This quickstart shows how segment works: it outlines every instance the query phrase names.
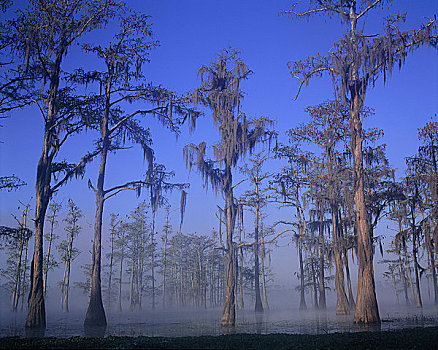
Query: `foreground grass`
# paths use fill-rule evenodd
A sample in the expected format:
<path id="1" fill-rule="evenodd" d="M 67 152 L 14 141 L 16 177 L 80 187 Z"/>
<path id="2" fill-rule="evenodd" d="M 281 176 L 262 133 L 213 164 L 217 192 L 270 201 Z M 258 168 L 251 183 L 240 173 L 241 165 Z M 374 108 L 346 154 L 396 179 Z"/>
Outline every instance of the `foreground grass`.
<path id="1" fill-rule="evenodd" d="M 276 334 L 259 335 L 255 334 L 240 334 L 216 336 L 182 337 L 119 337 L 111 336 L 104 338 L 73 337 L 69 338 L 30 338 L 8 337 L 0 338 L 0 349 L 12 349 L 23 348 L 32 349 L 133 349 L 137 348 L 146 349 L 277 349 L 423 349 L 438 349 L 438 327 L 430 327 L 377 332 L 340 333 L 320 335 L 306 335 Z"/>

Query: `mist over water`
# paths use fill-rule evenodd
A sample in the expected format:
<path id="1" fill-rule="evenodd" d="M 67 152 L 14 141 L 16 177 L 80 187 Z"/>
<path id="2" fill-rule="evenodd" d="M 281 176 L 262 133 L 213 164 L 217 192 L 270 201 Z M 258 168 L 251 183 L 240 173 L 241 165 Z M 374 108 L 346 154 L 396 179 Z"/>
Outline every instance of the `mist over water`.
<path id="1" fill-rule="evenodd" d="M 336 315 L 334 299 L 330 293 L 327 311 L 313 310 L 309 303 L 307 311 L 299 311 L 296 292 L 290 289 L 278 290 L 271 289 L 270 308 L 263 313 L 254 313 L 254 303 L 250 295 L 245 298 L 245 309 L 236 309 L 236 326 L 232 333 L 256 333 L 260 334 L 277 333 L 302 334 L 325 334 L 339 332 L 348 332 L 384 330 L 391 330 L 403 328 L 438 326 L 438 307 L 426 302 L 421 310 L 412 305 L 398 304 L 387 302 L 381 303 L 379 306 L 382 323 L 379 328 L 359 327 L 353 323 L 353 313 L 345 316 Z M 107 310 L 106 314 L 108 323 L 104 336 L 167 336 L 171 337 L 182 336 L 222 335 L 227 331 L 220 328 L 221 308 L 194 309 L 188 308 L 169 308 L 164 310 L 158 307 L 154 310 L 145 306 L 142 310 L 120 312 Z M 78 291 L 72 293 L 70 312 L 61 312 L 57 293 L 53 292 L 47 296 L 46 305 L 47 326 L 45 337 L 61 337 L 86 336 L 83 325 L 87 302 L 87 297 Z M 15 312 L 9 311 L 9 302 L 7 294 L 1 293 L 0 326 L 0 336 L 25 336 L 24 324 L 26 316 L 26 310 Z"/>

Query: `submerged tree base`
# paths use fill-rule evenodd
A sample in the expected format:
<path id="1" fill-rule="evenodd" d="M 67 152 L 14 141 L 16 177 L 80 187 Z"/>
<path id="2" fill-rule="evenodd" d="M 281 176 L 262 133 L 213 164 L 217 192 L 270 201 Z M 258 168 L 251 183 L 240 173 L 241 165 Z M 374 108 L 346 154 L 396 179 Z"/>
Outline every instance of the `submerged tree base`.
<path id="1" fill-rule="evenodd" d="M 325 349 L 329 348 L 342 349 L 435 349 L 438 342 L 438 327 L 403 329 L 393 331 L 346 333 L 339 333 L 319 335 L 287 334 L 269 334 L 265 335 L 249 334 L 237 334 L 217 336 L 183 337 L 117 337 L 111 336 L 104 338 L 86 338 L 82 337 L 60 338 L 26 338 L 12 337 L 0 338 L 0 349 L 33 348 L 43 349 L 47 348 L 84 349 L 109 348 L 178 349 L 226 349 Z"/>

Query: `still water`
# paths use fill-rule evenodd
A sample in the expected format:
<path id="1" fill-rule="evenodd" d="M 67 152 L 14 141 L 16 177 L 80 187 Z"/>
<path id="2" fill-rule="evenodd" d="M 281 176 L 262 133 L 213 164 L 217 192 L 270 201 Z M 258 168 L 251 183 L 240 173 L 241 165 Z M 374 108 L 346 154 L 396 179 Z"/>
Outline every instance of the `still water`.
<path id="1" fill-rule="evenodd" d="M 137 312 L 107 312 L 108 327 L 105 332 L 105 336 L 111 335 L 118 336 L 184 336 L 219 335 L 225 332 L 220 326 L 221 309 L 201 309 L 197 310 L 145 310 Z M 305 334 L 321 334 L 339 332 L 351 332 L 377 329 L 359 328 L 353 324 L 353 316 L 337 316 L 334 309 L 329 309 L 325 312 L 316 312 L 312 311 L 302 312 L 295 310 L 278 310 L 273 309 L 261 314 L 256 314 L 250 310 L 238 310 L 234 333 L 257 333 L 261 334 L 274 333 Z M 380 313 L 382 320 L 381 330 L 389 330 L 403 328 L 438 326 L 438 309 L 434 306 L 428 306 L 421 309 L 411 306 L 398 306 L 396 307 L 380 307 Z M 47 327 L 45 335 L 59 337 L 84 336 L 83 321 L 86 310 L 63 313 L 47 312 Z M 24 312 L 10 313 L 1 311 L 0 327 L 0 336 L 24 336 L 24 322 L 26 316 Z"/>

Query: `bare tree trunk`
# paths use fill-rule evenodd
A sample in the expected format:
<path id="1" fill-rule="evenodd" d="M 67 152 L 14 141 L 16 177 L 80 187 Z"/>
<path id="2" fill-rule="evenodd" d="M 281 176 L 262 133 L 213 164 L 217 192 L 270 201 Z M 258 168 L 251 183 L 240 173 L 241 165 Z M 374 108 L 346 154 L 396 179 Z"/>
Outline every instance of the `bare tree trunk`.
<path id="1" fill-rule="evenodd" d="M 239 296 L 240 308 L 244 310 L 244 296 L 243 275 L 243 268 L 244 262 L 243 249 L 241 246 L 239 249 L 239 265 L 238 269 L 239 285 Z M 240 243 L 242 240 L 242 228 L 243 216 L 243 212 L 239 207 L 237 214 L 238 219 L 239 241 Z"/>
<path id="2" fill-rule="evenodd" d="M 259 217 L 260 213 L 258 200 L 256 206 L 255 224 L 254 241 L 255 239 L 254 250 L 254 273 L 255 281 L 254 279 L 255 285 L 255 312 L 263 312 L 263 307 L 261 299 L 260 290 L 260 285 L 259 278 L 260 274 L 259 269 Z M 258 195 L 258 189 L 256 184 L 256 192 Z"/>
<path id="3" fill-rule="evenodd" d="M 227 257 L 226 264 L 226 278 L 225 297 L 223 311 L 221 321 L 222 326 L 235 326 L 235 288 L 236 284 L 235 259 L 235 249 L 233 241 L 233 237 L 235 213 L 232 185 L 232 181 L 231 168 L 226 165 L 224 191 L 225 199 L 226 229 L 227 229 L 226 246 Z"/>
<path id="4" fill-rule="evenodd" d="M 15 312 L 17 311 L 20 294 L 21 279 L 22 261 L 22 254 L 24 246 L 24 241 L 22 238 L 20 241 L 19 249 L 19 253 L 17 259 L 17 266 L 15 274 L 15 278 L 12 296 L 11 310 Z"/>
<path id="5" fill-rule="evenodd" d="M 111 296 L 112 284 L 112 272 L 113 268 L 114 248 L 114 236 L 115 232 L 111 232 L 110 247 L 110 262 L 109 267 L 108 286 L 108 301 L 107 306 L 108 304 L 108 309 L 111 310 L 111 302 L 112 294 Z"/>
<path id="6" fill-rule="evenodd" d="M 50 261 L 51 246 L 53 237 L 53 232 L 55 220 L 55 213 L 54 216 L 52 220 L 50 222 L 50 230 L 48 242 L 47 257 L 46 264 L 44 272 L 44 296 L 46 296 L 47 290 L 47 279 Z"/>
<path id="7" fill-rule="evenodd" d="M 165 234 L 164 238 L 163 249 L 163 289 L 162 306 L 164 310 L 166 307 L 166 278 L 167 258 L 167 246 L 169 222 L 169 212 L 170 208 L 168 206 L 166 209 L 166 216 L 165 229 L 164 234 Z"/>
<path id="8" fill-rule="evenodd" d="M 28 255 L 29 240 L 26 240 L 25 245 L 25 254 L 23 268 L 23 276 L 21 280 L 21 284 L 22 286 L 20 294 L 21 298 L 21 311 L 23 311 L 24 307 L 24 296 L 26 292 L 27 288 L 27 280 L 28 282 L 27 275 Z M 25 228 L 27 228 L 27 223 L 26 223 Z M 27 213 L 26 215 L 26 220 L 27 222 Z"/>
<path id="9" fill-rule="evenodd" d="M 406 274 L 405 269 L 406 271 L 400 250 L 400 244 L 397 242 L 395 245 L 395 249 L 398 257 L 398 261 L 399 273 L 403 282 L 405 301 L 406 304 L 410 304 L 409 298 L 408 295 L 408 283 Z M 402 232 L 403 230 L 401 217 L 399 217 L 398 220 L 399 232 Z M 406 254 L 407 256 L 407 251 Z"/>
<path id="10" fill-rule="evenodd" d="M 348 258 L 346 249 L 343 252 L 343 260 L 346 272 L 347 285 L 348 293 L 348 299 L 350 311 L 355 309 L 355 304 L 354 297 L 352 289 L 350 274 Z"/>
<path id="11" fill-rule="evenodd" d="M 424 232 L 425 241 L 429 257 L 429 268 L 431 271 L 432 275 L 432 279 L 434 290 L 434 304 L 438 304 L 438 290 L 437 277 L 435 263 L 434 265 L 435 260 L 434 247 L 433 247 L 436 242 L 434 242 L 432 237 L 431 236 L 431 232 L 430 227 L 429 225 L 426 232 Z"/>
<path id="12" fill-rule="evenodd" d="M 307 308 L 305 299 L 305 295 L 304 270 L 303 264 L 302 247 L 302 233 L 300 233 L 299 241 L 298 245 L 299 255 L 300 277 L 300 301 L 299 310 L 307 310 Z M 300 227 L 300 231 L 302 230 Z"/>
<path id="13" fill-rule="evenodd" d="M 269 307 L 267 293 L 267 289 L 266 276 L 265 265 L 266 247 L 264 241 L 264 235 L 262 218 L 260 216 L 260 229 L 261 227 L 260 235 L 262 251 L 261 258 L 261 265 L 262 285 L 263 301 L 263 305 L 264 309 L 269 310 Z"/>
<path id="14" fill-rule="evenodd" d="M 356 208 L 357 236 L 358 278 L 358 286 L 354 322 L 367 324 L 374 323 L 381 323 L 380 319 L 375 289 L 373 262 L 373 252 L 372 233 L 370 229 L 367 209 L 365 203 L 362 140 L 362 124 L 360 118 L 360 113 L 362 109 L 362 103 L 361 98 L 357 95 L 359 87 L 355 86 L 351 88 L 352 99 L 350 109 L 351 150 L 353 155 L 354 185 L 354 199 Z M 357 84 L 360 84 L 357 78 Z"/>
<path id="15" fill-rule="evenodd" d="M 322 202 L 319 205 L 319 282 L 318 286 L 319 294 L 319 309 L 326 310 L 326 305 L 325 284 L 325 251 L 324 228 L 323 224 L 324 216 L 324 208 Z"/>
<path id="16" fill-rule="evenodd" d="M 307 307 L 305 299 L 305 282 L 303 256 L 302 257 L 303 251 L 303 244 L 304 246 L 303 237 L 303 231 L 305 226 L 304 219 L 301 214 L 301 208 L 298 195 L 298 188 L 295 195 L 296 202 L 298 222 L 299 228 L 298 249 L 299 255 L 300 277 L 300 303 L 299 310 L 307 310 Z"/>
<path id="17" fill-rule="evenodd" d="M 44 297 L 43 282 L 43 239 L 44 221 L 45 215 L 51 194 L 50 191 L 51 169 L 51 157 L 49 156 L 50 146 L 52 142 L 52 136 L 50 130 L 54 119 L 54 115 L 53 111 L 54 107 L 53 102 L 49 104 L 49 111 L 45 128 L 44 142 L 41 156 L 39 160 L 37 169 L 36 190 L 35 227 L 35 236 L 34 253 L 31 265 L 31 286 L 28 301 L 28 312 L 25 325 L 26 329 L 46 329 L 46 321 Z M 56 93 L 51 90 L 52 102 Z"/>
<path id="18" fill-rule="evenodd" d="M 122 249 L 120 258 L 119 273 L 119 279 L 118 292 L 117 311 L 120 312 L 122 311 L 122 300 L 121 302 L 122 296 L 122 283 L 123 271 L 123 267 L 124 251 L 122 247 Z"/>
<path id="19" fill-rule="evenodd" d="M 412 229 L 412 250 L 414 269 L 415 276 L 416 290 L 416 304 L 417 308 L 422 308 L 422 304 L 420 286 L 418 267 L 417 252 L 417 250 L 418 252 L 416 240 L 417 242 L 417 231 L 415 221 L 414 208 L 415 204 L 412 204 L 411 209 L 411 215 L 412 221 L 411 225 Z"/>
<path id="20" fill-rule="evenodd" d="M 89 303 L 84 322 L 84 327 L 106 327 L 107 323 L 102 299 L 101 288 L 101 248 L 102 222 L 104 207 L 105 196 L 104 185 L 106 167 L 108 150 L 110 146 L 109 133 L 110 94 L 111 90 L 111 82 L 106 85 L 105 102 L 105 109 L 104 114 L 100 122 L 100 128 L 102 144 L 101 158 L 97 184 L 96 189 L 94 189 L 96 200 L 96 208 L 94 230 L 94 236 L 92 256 L 92 271 L 90 279 L 91 286 Z"/>
<path id="21" fill-rule="evenodd" d="M 338 209 L 334 203 L 332 203 L 331 206 L 333 237 L 335 261 L 335 286 L 337 294 L 337 300 L 336 313 L 339 314 L 345 315 L 350 313 L 350 309 L 349 304 L 345 290 L 345 286 L 343 268 L 342 254 L 343 250 L 342 247 L 342 238 L 341 229 L 339 224 Z"/>
<path id="22" fill-rule="evenodd" d="M 69 312 L 69 308 L 68 299 L 69 291 L 70 271 L 71 258 L 70 255 L 67 261 L 66 260 L 65 275 L 65 281 L 63 286 L 64 288 L 63 298 L 62 309 L 63 312 Z"/>
<path id="23" fill-rule="evenodd" d="M 155 307 L 155 245 L 154 241 L 155 231 L 155 211 L 153 211 L 152 225 L 151 240 L 152 249 L 151 264 L 151 269 L 152 289 L 152 308 L 154 311 Z"/>

